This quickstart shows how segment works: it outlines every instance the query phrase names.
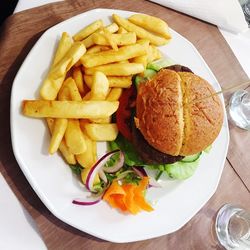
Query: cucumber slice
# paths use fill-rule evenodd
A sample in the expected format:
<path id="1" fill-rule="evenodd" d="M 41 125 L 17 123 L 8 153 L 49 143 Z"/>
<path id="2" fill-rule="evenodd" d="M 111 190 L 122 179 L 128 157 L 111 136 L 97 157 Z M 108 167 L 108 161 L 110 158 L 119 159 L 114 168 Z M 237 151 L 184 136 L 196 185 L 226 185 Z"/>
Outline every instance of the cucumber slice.
<path id="1" fill-rule="evenodd" d="M 146 69 L 143 74 L 144 74 L 144 77 L 148 79 L 150 79 L 154 77 L 157 73 L 158 72 L 152 69 Z"/>
<path id="2" fill-rule="evenodd" d="M 135 76 L 133 81 L 137 89 L 138 89 L 138 87 L 140 84 L 141 83 L 145 81 L 146 80 L 148 80 L 143 77 L 138 75 L 137 75 Z"/>
<path id="3" fill-rule="evenodd" d="M 203 152 L 199 152 L 199 153 L 192 155 L 184 157 L 181 161 L 182 162 L 193 162 L 197 160 L 200 156 L 202 153 Z"/>
<path id="4" fill-rule="evenodd" d="M 158 71 L 162 68 L 170 66 L 175 64 L 174 61 L 169 58 L 163 58 L 152 62 L 147 65 L 147 69 L 151 69 L 157 71 Z"/>
<path id="5" fill-rule="evenodd" d="M 195 160 L 197 161 L 189 162 L 182 162 L 180 161 L 173 164 L 169 164 L 165 165 L 165 167 L 166 171 L 170 178 L 182 180 L 186 179 L 192 176 L 197 168 L 199 164 L 199 159 Z"/>
<path id="6" fill-rule="evenodd" d="M 143 73 L 143 76 L 136 75 L 133 80 L 133 81 L 135 85 L 137 89 L 139 85 L 144 82 L 152 78 L 157 72 L 154 70 L 150 69 L 146 69 Z"/>

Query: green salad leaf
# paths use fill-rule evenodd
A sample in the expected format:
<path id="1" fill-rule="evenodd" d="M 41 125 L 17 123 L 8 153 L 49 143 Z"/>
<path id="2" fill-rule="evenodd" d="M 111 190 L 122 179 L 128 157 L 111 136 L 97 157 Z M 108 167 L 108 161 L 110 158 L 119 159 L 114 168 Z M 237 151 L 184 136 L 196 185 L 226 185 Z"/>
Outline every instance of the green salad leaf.
<path id="1" fill-rule="evenodd" d="M 119 134 L 115 141 L 109 142 L 109 146 L 110 150 L 114 150 L 119 149 L 124 153 L 125 160 L 125 164 L 129 166 L 142 166 L 159 171 L 157 175 L 160 175 L 164 172 L 167 173 L 170 178 L 176 179 L 180 179 L 182 180 L 191 177 L 194 173 L 198 166 L 201 153 L 198 154 L 194 156 L 191 156 L 195 159 L 192 161 L 179 161 L 175 163 L 171 164 L 166 164 L 150 165 L 145 163 L 139 156 L 133 144 L 131 143 L 125 138 L 120 134 Z M 160 177 L 156 176 L 156 179 Z"/>

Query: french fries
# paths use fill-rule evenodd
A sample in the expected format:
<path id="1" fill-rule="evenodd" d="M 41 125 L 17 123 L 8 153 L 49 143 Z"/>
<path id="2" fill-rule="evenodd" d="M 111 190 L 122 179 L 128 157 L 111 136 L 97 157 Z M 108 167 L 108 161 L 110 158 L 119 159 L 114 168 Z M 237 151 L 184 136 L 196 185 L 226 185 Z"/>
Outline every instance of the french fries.
<path id="1" fill-rule="evenodd" d="M 79 91 L 82 96 L 84 95 L 86 91 L 86 87 L 84 86 L 83 77 L 81 70 L 81 67 L 75 67 L 73 70 L 72 74 L 73 78 L 74 79 Z"/>
<path id="2" fill-rule="evenodd" d="M 171 37 L 167 23 L 162 20 L 162 19 L 152 16 L 144 14 L 134 14 L 128 18 L 128 20 L 136 25 L 140 26 L 148 30 L 158 34 L 162 36 L 167 39 L 170 39 Z"/>
<path id="3" fill-rule="evenodd" d="M 80 128 L 79 120 L 75 119 L 69 119 L 66 131 L 65 132 L 65 140 L 68 147 L 71 153 L 75 154 L 80 154 L 85 152 L 87 147 L 82 132 Z"/>
<path id="4" fill-rule="evenodd" d="M 103 21 L 101 20 L 97 20 L 78 32 L 78 33 L 73 36 L 73 39 L 76 41 L 80 41 L 87 37 L 103 26 Z"/>
<path id="5" fill-rule="evenodd" d="M 90 46 L 94 45 L 93 37 L 95 33 L 104 32 L 101 30 L 102 29 L 98 30 L 83 40 L 82 41 L 82 42 L 85 46 L 87 48 L 92 47 Z M 108 27 L 105 27 L 106 30 L 111 33 L 115 33 L 119 28 L 116 23 L 111 23 L 113 24 L 106 26 Z"/>
<path id="6" fill-rule="evenodd" d="M 56 52 L 53 61 L 52 65 L 46 78 L 44 81 L 42 86 L 40 90 L 40 94 L 43 99 L 48 100 L 54 100 L 65 78 L 66 74 L 66 72 L 60 77 L 56 79 L 55 80 L 52 76 L 51 78 L 50 72 L 54 69 L 53 68 L 65 55 L 70 49 L 72 47 L 73 43 L 72 38 L 65 32 L 63 32 Z"/>
<path id="7" fill-rule="evenodd" d="M 44 82 L 41 88 L 40 93 L 41 97 L 46 100 L 55 100 L 65 78 L 66 74 L 70 69 L 83 55 L 86 51 L 86 49 L 83 44 L 79 43 L 74 43 L 71 47 L 66 53 L 51 69 L 48 76 Z"/>
<path id="8" fill-rule="evenodd" d="M 126 45 L 136 44 L 136 34 L 133 32 L 128 32 L 130 33 L 114 34 L 110 34 L 110 40 L 115 41 L 113 42 L 119 46 Z M 93 40 L 95 44 L 100 45 L 110 45 L 110 42 L 106 40 L 105 34 L 97 33 L 93 35 Z"/>
<path id="9" fill-rule="evenodd" d="M 74 43 L 70 49 L 65 55 L 52 69 L 50 73 L 50 77 L 53 79 L 56 79 L 64 75 L 68 72 L 73 65 L 81 58 L 86 51 L 86 49 L 84 45 L 82 43 L 78 42 L 76 43 Z"/>
<path id="10" fill-rule="evenodd" d="M 90 123 L 85 125 L 85 129 L 87 134 L 92 140 L 99 141 L 113 141 L 117 137 L 118 133 L 117 125 L 113 123 L 109 124 L 92 124 Z"/>
<path id="11" fill-rule="evenodd" d="M 107 76 L 107 78 L 109 82 L 109 87 L 127 88 L 129 88 L 131 86 L 132 82 L 132 76 Z M 84 75 L 84 80 L 87 86 L 91 89 L 93 81 L 93 75 Z"/>
<path id="12" fill-rule="evenodd" d="M 71 153 L 68 148 L 64 140 L 63 138 L 59 146 L 59 150 L 60 150 L 63 156 L 69 165 L 70 164 L 76 164 L 76 160 L 74 154 Z M 54 127 L 54 119 L 52 118 L 47 118 L 46 120 L 50 131 L 52 134 Z"/>
<path id="13" fill-rule="evenodd" d="M 86 168 L 90 168 L 93 166 L 97 159 L 97 155 L 96 150 L 97 150 L 96 141 L 90 139 L 87 135 L 83 134 L 86 144 L 86 148 L 85 152 L 76 155 L 76 159 L 79 164 L 83 167 Z"/>
<path id="14" fill-rule="evenodd" d="M 59 118 L 61 119 L 55 119 L 52 132 L 51 133 L 52 135 L 49 147 L 49 152 L 50 154 L 54 154 L 58 149 L 59 148 L 65 132 L 67 128 L 68 122 L 68 120 L 64 118 Z"/>
<path id="15" fill-rule="evenodd" d="M 106 96 L 108 95 L 109 89 L 109 83 L 107 78 L 102 72 L 96 71 L 94 74 L 93 80 L 93 84 L 91 88 L 91 93 L 90 100 L 105 100 Z"/>
<path id="16" fill-rule="evenodd" d="M 112 50 L 113 51 L 105 51 L 99 52 L 92 54 L 86 54 L 82 56 L 80 60 L 84 66 L 84 67 L 88 68 L 111 63 L 118 62 L 147 54 L 147 48 L 145 45 L 137 44 L 133 44 L 135 45 L 124 46 L 120 48 L 116 51 Z"/>
<path id="17" fill-rule="evenodd" d="M 85 118 L 89 119 L 96 118 L 104 118 L 109 116 L 113 114 L 118 108 L 120 102 L 98 101 L 58 101 L 36 100 L 23 100 L 23 114 L 27 116 L 39 118 L 45 117 L 58 118 L 69 118 L 76 119 Z"/>
<path id="18" fill-rule="evenodd" d="M 92 75 L 97 71 L 103 72 L 105 75 L 110 76 L 128 76 L 140 73 L 144 71 L 144 68 L 142 64 L 134 63 L 112 63 L 114 64 L 109 64 L 97 66 L 96 67 L 88 68 L 85 69 L 85 73 L 88 75 Z"/>
<path id="19" fill-rule="evenodd" d="M 53 66 L 57 64 L 64 56 L 69 50 L 73 44 L 72 38 L 71 37 L 68 33 L 64 32 L 63 31 L 61 38 L 56 52 L 53 61 Z"/>
<path id="20" fill-rule="evenodd" d="M 138 37 L 142 39 L 147 39 L 153 44 L 159 46 L 166 44 L 168 41 L 168 40 L 162 37 L 155 35 L 140 27 L 132 23 L 126 19 L 119 16 L 115 14 L 112 15 L 114 21 L 128 31 L 133 32 L 135 32 Z"/>
<path id="21" fill-rule="evenodd" d="M 161 53 L 157 47 L 166 44 L 171 37 L 167 23 L 158 18 L 142 14 L 134 14 L 127 19 L 113 14 L 113 23 L 106 26 L 102 20 L 98 20 L 83 28 L 72 37 L 68 33 L 63 32 L 54 55 L 51 66 L 40 90 L 41 100 L 24 100 L 22 104 L 22 111 L 25 116 L 37 118 L 46 118 L 51 135 L 51 139 L 48 151 L 52 154 L 59 150 L 68 164 L 74 164 L 78 163 L 84 168 L 81 172 L 81 178 L 84 184 L 91 168 L 97 160 L 97 141 L 114 141 L 118 134 L 118 127 L 112 120 L 112 116 L 118 108 L 123 89 L 131 87 L 133 75 L 142 73 L 146 68 L 148 63 L 162 57 Z M 96 175 L 95 183 L 100 182 L 99 176 Z"/>

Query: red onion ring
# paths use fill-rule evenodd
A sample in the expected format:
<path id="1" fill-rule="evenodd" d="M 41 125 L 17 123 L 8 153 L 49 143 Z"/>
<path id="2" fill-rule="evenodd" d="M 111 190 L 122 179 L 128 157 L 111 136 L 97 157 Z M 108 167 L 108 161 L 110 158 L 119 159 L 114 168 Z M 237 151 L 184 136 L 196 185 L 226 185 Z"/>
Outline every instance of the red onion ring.
<path id="1" fill-rule="evenodd" d="M 96 204 L 101 201 L 102 197 L 103 196 L 98 196 L 100 197 L 96 197 L 96 199 L 91 200 L 87 200 L 87 201 L 80 199 L 82 198 L 77 198 L 72 201 L 73 204 L 80 205 L 86 205 L 84 206 L 92 205 Z M 89 198 L 91 199 L 90 196 Z"/>
<path id="2" fill-rule="evenodd" d="M 99 171 L 99 176 L 106 184 L 108 182 L 107 178 L 103 170 L 103 169 L 102 167 Z"/>
<path id="3" fill-rule="evenodd" d="M 110 167 L 103 167 L 104 172 L 110 173 L 114 173 L 118 171 L 120 169 L 121 169 L 124 163 L 124 155 L 122 151 L 121 150 L 119 156 L 119 160 L 114 166 Z"/>
<path id="4" fill-rule="evenodd" d="M 117 150 L 116 150 L 109 152 L 100 158 L 94 165 L 89 172 L 86 179 L 86 188 L 91 192 L 95 192 L 95 190 L 93 188 L 94 179 L 96 175 L 103 166 L 106 161 L 116 153 L 120 151 L 118 148 Z"/>
<path id="5" fill-rule="evenodd" d="M 148 176 L 146 172 L 143 167 L 132 167 L 132 168 L 136 173 L 138 176 L 143 177 L 147 177 Z"/>

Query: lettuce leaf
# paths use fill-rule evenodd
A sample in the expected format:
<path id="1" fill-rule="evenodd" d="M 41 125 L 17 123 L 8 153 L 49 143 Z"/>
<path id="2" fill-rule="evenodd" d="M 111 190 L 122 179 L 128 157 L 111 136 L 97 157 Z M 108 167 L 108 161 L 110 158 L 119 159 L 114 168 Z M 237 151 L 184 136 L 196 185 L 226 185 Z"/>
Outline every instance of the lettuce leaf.
<path id="1" fill-rule="evenodd" d="M 111 150 L 120 149 L 124 154 L 125 160 L 125 164 L 129 166 L 139 166 L 148 167 L 151 169 L 157 170 L 161 172 L 166 172 L 170 178 L 183 180 L 192 176 L 197 168 L 199 163 L 199 158 L 196 160 L 192 162 L 181 162 L 181 161 L 171 164 L 170 164 L 149 165 L 144 162 L 143 161 L 137 153 L 135 148 L 133 144 L 131 143 L 120 134 L 119 134 L 115 141 L 109 142 L 109 149 Z"/>

